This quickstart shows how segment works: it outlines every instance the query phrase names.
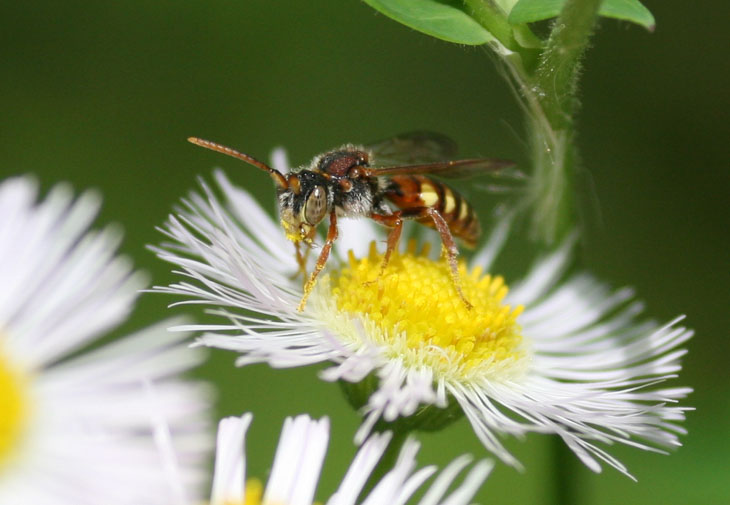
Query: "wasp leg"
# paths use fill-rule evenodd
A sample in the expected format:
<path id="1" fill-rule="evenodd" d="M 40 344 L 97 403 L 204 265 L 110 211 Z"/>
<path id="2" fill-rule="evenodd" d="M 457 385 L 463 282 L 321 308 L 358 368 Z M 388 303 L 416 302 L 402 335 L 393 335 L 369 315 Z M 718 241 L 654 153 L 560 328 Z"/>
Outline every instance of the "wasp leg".
<path id="1" fill-rule="evenodd" d="M 397 211 L 390 215 L 372 214 L 371 218 L 375 221 L 391 229 L 388 235 L 387 242 L 387 247 L 381 266 L 380 271 L 376 279 L 367 282 L 364 284 L 371 284 L 379 281 L 382 277 L 390 260 L 393 251 L 397 246 L 401 235 L 403 224 L 403 220 L 401 217 L 402 211 Z"/>
<path id="2" fill-rule="evenodd" d="M 447 223 L 437 209 L 429 207 L 425 209 L 425 214 L 429 216 L 433 221 L 435 226 L 441 237 L 445 249 L 451 272 L 452 278 L 456 291 L 468 310 L 472 308 L 472 304 L 467 300 L 462 291 L 458 267 L 457 256 L 459 252 L 453 237 Z"/>
<path id="3" fill-rule="evenodd" d="M 306 268 L 306 264 L 309 254 L 311 250 L 311 247 L 307 246 L 304 254 L 302 254 L 300 247 L 300 242 L 294 242 L 297 263 L 299 268 L 295 273 L 290 276 L 292 280 L 297 278 L 302 273 L 302 280 L 303 286 L 306 282 L 307 278 Z"/>
<path id="4" fill-rule="evenodd" d="M 303 291 L 303 296 L 297 309 L 299 313 L 302 312 L 306 304 L 306 302 L 310 294 L 313 289 L 318 275 L 324 267 L 327 261 L 331 249 L 334 242 L 338 236 L 338 232 L 336 215 L 333 210 L 330 214 L 330 221 L 326 240 L 324 246 L 323 246 L 311 275 L 304 286 Z"/>
<path id="5" fill-rule="evenodd" d="M 467 300 L 462 290 L 458 268 L 457 258 L 459 251 L 446 221 L 436 208 L 429 207 L 415 207 L 401 210 L 396 213 L 400 219 L 412 219 L 416 220 L 431 219 L 441 238 L 449 265 L 452 279 L 455 288 L 462 301 L 468 309 L 472 309 L 472 304 Z M 390 235 L 389 237 L 389 247 L 390 245 Z M 398 231 L 398 236 L 400 235 L 400 231 Z"/>

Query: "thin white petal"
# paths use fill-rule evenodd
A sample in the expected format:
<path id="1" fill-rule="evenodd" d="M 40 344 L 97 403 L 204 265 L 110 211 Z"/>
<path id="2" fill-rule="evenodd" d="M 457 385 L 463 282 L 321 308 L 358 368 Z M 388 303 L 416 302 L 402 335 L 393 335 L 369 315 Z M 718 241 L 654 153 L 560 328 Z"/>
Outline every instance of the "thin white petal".
<path id="1" fill-rule="evenodd" d="M 440 505 L 467 505 L 476 493 L 488 476 L 494 466 L 493 461 L 483 460 L 476 464 L 474 468 L 469 473 L 463 483 Z"/>
<path id="2" fill-rule="evenodd" d="M 437 505 L 458 474 L 471 462 L 472 458 L 468 455 L 463 455 L 450 463 L 439 475 L 419 503 L 419 505 Z"/>
<path id="3" fill-rule="evenodd" d="M 165 322 L 101 346 L 97 341 L 129 315 L 145 277 L 136 273 L 127 259 L 116 254 L 121 237 L 118 227 L 89 231 L 100 204 L 100 196 L 90 191 L 75 198 L 68 185 L 56 185 L 42 201 L 37 201 L 37 183 L 24 176 L 0 182 L 0 293 L 0 338 L 5 356 L 28 375 L 27 392 L 32 409 L 25 428 L 28 434 L 18 448 L 18 457 L 3 475 L 0 503 L 88 504 L 127 505 L 142 503 L 177 503 L 198 498 L 209 444 L 207 416 L 210 390 L 202 384 L 183 381 L 178 375 L 199 363 L 204 355 L 186 345 L 187 333 L 168 334 Z"/>
<path id="4" fill-rule="evenodd" d="M 470 262 L 472 267 L 479 266 L 485 271 L 489 272 L 496 258 L 503 247 L 508 237 L 515 214 L 510 212 L 499 219 L 496 225 L 493 229 L 486 243 L 475 253 Z"/>
<path id="5" fill-rule="evenodd" d="M 361 447 L 349 468 L 347 473 L 335 494 L 328 500 L 327 505 L 355 505 L 356 500 L 376 465 L 380 459 L 392 437 L 390 432 L 379 434 L 373 434 Z"/>
<path id="6" fill-rule="evenodd" d="M 521 304 L 525 305 L 533 303 L 546 293 L 557 281 L 567 268 L 571 253 L 572 248 L 575 242 L 574 236 L 563 244 L 553 253 L 538 261 L 527 278 L 517 285 L 513 286 L 505 301 L 508 303 Z"/>
<path id="7" fill-rule="evenodd" d="M 273 465 L 263 498 L 263 503 L 286 503 L 290 505 L 310 505 L 313 499 L 327 447 L 329 432 L 329 422 L 327 418 L 315 421 L 304 415 L 293 419 L 288 418 L 285 422 L 275 456 Z"/>
<path id="8" fill-rule="evenodd" d="M 252 415 L 248 413 L 240 417 L 229 417 L 221 420 L 218 429 L 214 474 L 211 495 L 211 505 L 223 505 L 227 503 L 242 503 L 245 491 L 245 437 L 252 420 Z"/>

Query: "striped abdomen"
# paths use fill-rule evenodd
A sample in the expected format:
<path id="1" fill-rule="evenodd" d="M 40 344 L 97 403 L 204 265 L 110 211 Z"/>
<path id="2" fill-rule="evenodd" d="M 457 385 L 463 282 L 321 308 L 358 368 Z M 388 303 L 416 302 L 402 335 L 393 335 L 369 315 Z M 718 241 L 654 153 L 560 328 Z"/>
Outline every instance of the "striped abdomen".
<path id="1" fill-rule="evenodd" d="M 440 182 L 423 175 L 399 175 L 390 178 L 390 182 L 386 188 L 384 194 L 386 198 L 399 208 L 404 210 L 422 207 L 430 207 L 436 209 L 446 221 L 452 234 L 460 239 L 469 247 L 474 247 L 479 237 L 481 230 L 477 216 L 472 206 L 457 192 Z M 422 224 L 434 228 L 434 222 L 429 218 L 417 219 Z"/>

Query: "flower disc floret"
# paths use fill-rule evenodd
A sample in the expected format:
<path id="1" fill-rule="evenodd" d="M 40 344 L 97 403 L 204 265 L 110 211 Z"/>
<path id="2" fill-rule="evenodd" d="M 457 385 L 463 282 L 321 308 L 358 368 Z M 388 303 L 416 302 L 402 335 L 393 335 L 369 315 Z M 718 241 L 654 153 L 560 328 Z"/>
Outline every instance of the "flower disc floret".
<path id="1" fill-rule="evenodd" d="M 28 392 L 23 375 L 5 356 L 0 347 L 0 411 L 3 415 L 0 415 L 0 471 L 4 464 L 12 455 L 22 434 L 27 417 L 28 405 Z"/>
<path id="2" fill-rule="evenodd" d="M 394 254 L 384 274 L 379 277 L 383 257 L 372 243 L 368 256 L 359 259 L 350 251 L 348 265 L 329 276 L 331 297 L 320 293 L 321 298 L 331 298 L 334 307 L 326 307 L 327 314 L 344 313 L 349 319 L 356 318 L 365 326 L 374 330 L 368 332 L 371 339 L 390 357 L 403 357 L 406 365 L 432 368 L 436 376 L 456 380 L 468 380 L 475 375 L 512 380 L 527 368 L 522 364 L 530 355 L 516 320 L 522 310 L 521 305 L 513 308 L 503 302 L 508 290 L 502 278 L 483 274 L 479 266 L 468 272 L 463 261 L 459 266 L 464 294 L 474 307 L 468 309 L 456 292 L 447 262 L 429 259 L 428 247 L 416 254 L 415 242 L 410 242 L 407 252 Z M 504 375 L 505 366 L 513 372 Z"/>

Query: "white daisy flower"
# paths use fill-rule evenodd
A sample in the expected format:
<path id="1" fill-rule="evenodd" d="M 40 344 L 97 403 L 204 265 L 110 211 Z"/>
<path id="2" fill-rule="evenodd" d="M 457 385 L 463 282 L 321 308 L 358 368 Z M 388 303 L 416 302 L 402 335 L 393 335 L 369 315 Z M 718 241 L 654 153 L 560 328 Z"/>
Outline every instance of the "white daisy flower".
<path id="1" fill-rule="evenodd" d="M 178 477 L 191 495 L 203 481 L 207 442 L 206 389 L 203 385 L 182 380 L 178 374 L 198 364 L 203 356 L 183 343 L 188 334 L 166 332 L 169 320 L 105 345 L 87 348 L 128 317 L 144 280 L 125 258 L 115 255 L 121 234 L 114 228 L 88 232 L 101 201 L 96 194 L 87 192 L 75 199 L 68 185 L 55 186 L 44 200 L 36 203 L 37 185 L 30 177 L 19 177 L 0 182 L 0 421 L 0 503 L 32 505 L 120 505 L 169 503 L 170 477 L 154 440 L 167 430 L 180 459 Z"/>
<path id="2" fill-rule="evenodd" d="M 617 442 L 653 451 L 678 446 L 685 409 L 676 404 L 692 390 L 688 388 L 653 388 L 680 372 L 681 347 L 693 333 L 678 324 L 681 317 L 662 325 L 636 319 L 643 309 L 630 289 L 612 290 L 586 273 L 565 276 L 571 256 L 571 242 L 539 261 L 509 293 L 503 277 L 487 275 L 509 232 L 509 220 L 502 220 L 468 266 L 461 263 L 462 290 L 475 308 L 468 310 L 456 293 L 447 265 L 411 247 L 393 256 L 384 276 L 376 282 L 383 255 L 370 245 L 385 238 L 384 230 L 366 219 L 341 223 L 334 253 L 302 313 L 296 312 L 302 291 L 292 247 L 282 231 L 247 192 L 233 186 L 220 171 L 215 174 L 226 200 L 221 204 L 204 183 L 205 196 L 193 193 L 177 216 L 171 217 L 164 231 L 173 242 L 156 249 L 159 257 L 178 266 L 186 281 L 156 290 L 186 296 L 186 303 L 203 303 L 217 308 L 211 312 L 226 319 L 224 323 L 182 328 L 206 331 L 198 343 L 239 352 L 238 365 L 265 362 L 274 367 L 291 367 L 323 362 L 334 363 L 321 374 L 323 379 L 377 385 L 363 407 L 365 419 L 355 439 L 360 443 L 378 421 L 390 422 L 417 413 L 431 422 L 438 412 L 463 411 L 484 446 L 508 464 L 521 466 L 499 441 L 499 435 L 521 436 L 530 431 L 558 434 L 584 463 L 598 473 L 601 460 L 628 475 L 627 469 L 600 446 Z"/>
<path id="3" fill-rule="evenodd" d="M 265 488 L 258 479 L 246 479 L 246 457 L 243 449 L 246 433 L 252 420 L 252 414 L 246 414 L 239 418 L 231 417 L 223 419 L 219 426 L 214 475 L 210 505 L 313 505 L 317 485 L 327 448 L 329 435 L 329 421 L 326 417 L 317 422 L 306 415 L 286 419 L 274 459 L 269 479 Z M 407 503 L 410 498 L 437 469 L 432 465 L 416 471 L 415 457 L 420 444 L 411 437 L 405 441 L 394 467 L 380 479 L 366 498 L 358 500 L 360 494 L 386 449 L 391 438 L 390 432 L 374 434 L 362 445 L 337 490 L 327 501 L 327 505 L 398 505 Z M 462 482 L 448 496 L 444 496 L 456 478 L 470 463 L 471 457 L 465 455 L 456 459 L 444 469 L 418 503 L 420 505 L 467 505 L 491 471 L 493 464 L 485 459 L 474 465 Z"/>

